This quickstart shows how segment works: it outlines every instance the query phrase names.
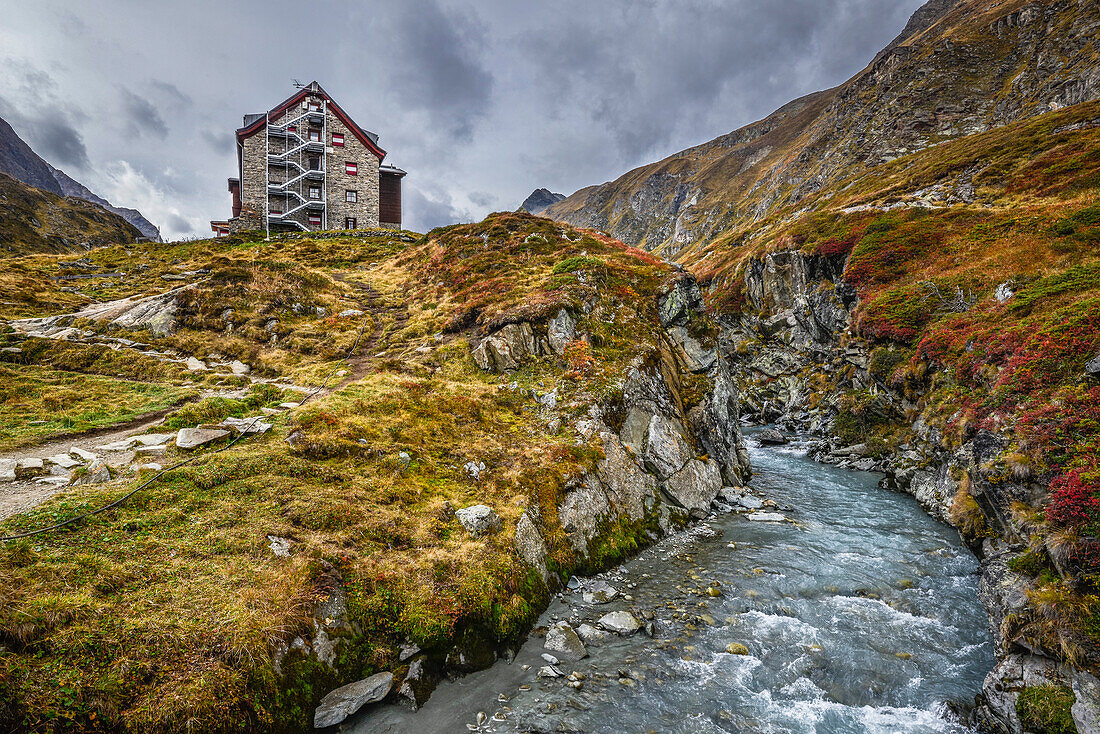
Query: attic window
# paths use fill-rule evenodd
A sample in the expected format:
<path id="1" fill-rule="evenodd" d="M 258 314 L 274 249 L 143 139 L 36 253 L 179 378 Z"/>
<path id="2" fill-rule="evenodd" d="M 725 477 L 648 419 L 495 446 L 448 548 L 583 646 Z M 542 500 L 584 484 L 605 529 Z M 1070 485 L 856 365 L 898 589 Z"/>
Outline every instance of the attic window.
<path id="1" fill-rule="evenodd" d="M 321 108 L 320 102 L 314 101 L 310 101 L 307 109 L 311 112 L 320 112 Z"/>
<path id="2" fill-rule="evenodd" d="M 332 145 L 336 147 L 344 147 L 344 134 L 335 134 L 335 132 L 332 136 Z"/>
<path id="3" fill-rule="evenodd" d="M 357 175 L 357 163 L 353 162 L 345 162 L 345 170 L 347 175 Z"/>

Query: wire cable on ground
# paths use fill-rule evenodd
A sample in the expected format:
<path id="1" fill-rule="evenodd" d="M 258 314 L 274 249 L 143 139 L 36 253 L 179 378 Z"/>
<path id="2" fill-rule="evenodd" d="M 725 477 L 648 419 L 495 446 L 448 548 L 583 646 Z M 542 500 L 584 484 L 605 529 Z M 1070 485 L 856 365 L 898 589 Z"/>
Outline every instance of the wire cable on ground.
<path id="1" fill-rule="evenodd" d="M 62 528 L 76 522 L 101 513 L 119 506 L 139 491 L 149 486 L 166 474 L 190 463 L 199 458 L 226 451 L 247 435 L 252 428 L 263 416 L 256 416 L 237 436 L 226 445 L 207 453 L 194 455 L 167 468 L 161 470 L 155 475 L 122 497 L 109 504 L 66 520 L 51 526 L 8 536 L 0 536 L 0 542 L 16 540 L 37 535 Z M 349 359 L 353 356 L 372 317 L 368 314 L 364 319 L 356 338 L 345 359 Z M 342 367 L 336 367 L 325 378 L 322 384 L 309 393 L 299 402 L 299 407 L 326 387 L 329 381 Z"/>

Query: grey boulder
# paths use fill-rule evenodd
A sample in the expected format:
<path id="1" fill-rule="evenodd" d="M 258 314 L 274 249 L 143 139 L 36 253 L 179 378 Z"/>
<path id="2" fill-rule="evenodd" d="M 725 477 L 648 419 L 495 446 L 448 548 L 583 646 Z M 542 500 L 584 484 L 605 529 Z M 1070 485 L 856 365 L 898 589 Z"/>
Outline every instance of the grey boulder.
<path id="1" fill-rule="evenodd" d="M 319 729 L 333 726 L 340 723 L 369 703 L 373 703 L 383 700 L 392 688 L 394 677 L 391 672 L 384 672 L 339 688 L 327 694 L 315 710 L 314 727 Z"/>
<path id="2" fill-rule="evenodd" d="M 566 623 L 560 623 L 549 628 L 547 632 L 544 644 L 544 648 L 554 653 L 556 657 L 569 661 L 577 661 L 589 656 L 584 644 L 574 629 Z"/>
<path id="3" fill-rule="evenodd" d="M 642 623 L 630 613 L 625 611 L 616 611 L 608 614 L 600 618 L 597 623 L 601 627 L 606 630 L 621 635 L 630 635 L 638 631 L 642 627 Z"/>
<path id="4" fill-rule="evenodd" d="M 194 449 L 226 437 L 230 435 L 229 430 L 204 428 L 184 428 L 179 431 L 176 438 L 176 446 L 181 449 Z"/>
<path id="5" fill-rule="evenodd" d="M 498 515 L 486 505 L 475 505 L 457 510 L 455 514 L 460 523 L 474 538 L 500 529 L 502 522 Z"/>

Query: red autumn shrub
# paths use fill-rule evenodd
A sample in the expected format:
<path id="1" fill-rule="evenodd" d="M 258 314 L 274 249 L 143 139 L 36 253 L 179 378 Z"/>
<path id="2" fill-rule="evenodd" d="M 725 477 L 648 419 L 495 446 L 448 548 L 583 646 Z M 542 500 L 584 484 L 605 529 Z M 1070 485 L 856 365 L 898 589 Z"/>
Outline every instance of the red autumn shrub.
<path id="1" fill-rule="evenodd" d="M 1082 478 L 1078 469 L 1055 477 L 1050 483 L 1051 499 L 1046 511 L 1047 520 L 1065 526 L 1078 528 L 1100 522 L 1100 486 Z"/>

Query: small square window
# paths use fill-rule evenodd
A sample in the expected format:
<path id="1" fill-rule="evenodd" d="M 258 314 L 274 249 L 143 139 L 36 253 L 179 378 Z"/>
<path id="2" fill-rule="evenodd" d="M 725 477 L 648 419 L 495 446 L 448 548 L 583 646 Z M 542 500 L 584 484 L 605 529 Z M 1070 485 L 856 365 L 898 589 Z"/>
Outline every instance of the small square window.
<path id="1" fill-rule="evenodd" d="M 357 175 L 357 163 L 353 162 L 346 162 L 345 166 L 346 174 L 351 175 Z"/>
<path id="2" fill-rule="evenodd" d="M 349 203 L 357 203 L 357 191 L 353 190 L 346 190 L 345 197 L 345 201 Z"/>
<path id="3" fill-rule="evenodd" d="M 316 101 L 310 101 L 307 109 L 311 112 L 321 112 L 321 107 L 320 102 Z"/>
<path id="4" fill-rule="evenodd" d="M 357 219 L 354 217 L 346 217 L 345 220 L 345 229 L 352 230 L 357 229 Z"/>
<path id="5" fill-rule="evenodd" d="M 317 200 L 321 199 L 321 188 L 314 186 L 310 186 L 308 190 L 308 194 L 309 198 Z"/>
<path id="6" fill-rule="evenodd" d="M 344 135 L 334 133 L 332 136 L 332 145 L 336 147 L 344 147 Z"/>
<path id="7" fill-rule="evenodd" d="M 309 140 L 312 142 L 321 142 L 321 132 L 318 130 L 309 130 Z"/>

